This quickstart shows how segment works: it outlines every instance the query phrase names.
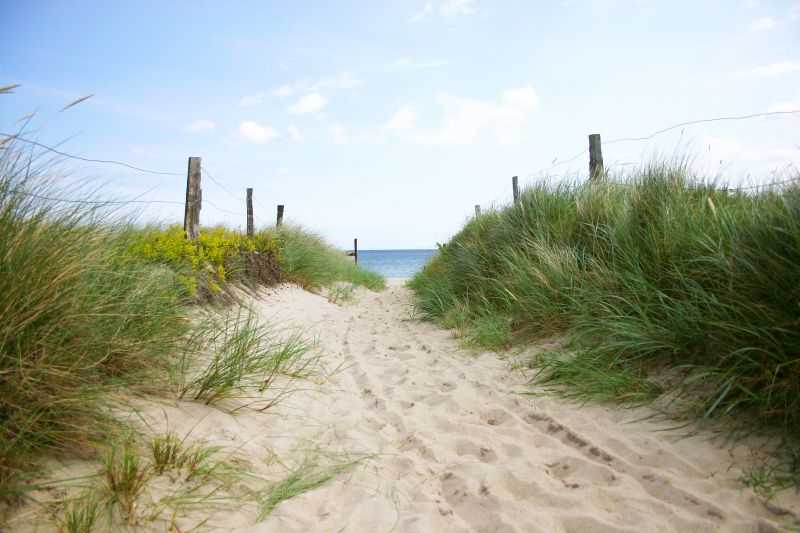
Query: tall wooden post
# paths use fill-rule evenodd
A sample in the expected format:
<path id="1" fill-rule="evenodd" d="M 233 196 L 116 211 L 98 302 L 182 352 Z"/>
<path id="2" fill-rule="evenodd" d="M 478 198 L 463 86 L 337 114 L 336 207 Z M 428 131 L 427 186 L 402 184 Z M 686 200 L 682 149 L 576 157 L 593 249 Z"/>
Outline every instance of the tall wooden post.
<path id="1" fill-rule="evenodd" d="M 284 214 L 284 205 L 277 205 L 277 216 L 276 227 L 278 227 L 282 226 L 283 222 Z"/>
<path id="2" fill-rule="evenodd" d="M 358 241 L 356 237 L 354 240 L 354 256 L 355 262 L 357 265 L 358 259 Z"/>
<path id="3" fill-rule="evenodd" d="M 513 201 L 516 205 L 519 201 L 519 194 L 518 177 L 513 175 L 512 179 L 512 183 Z"/>
<path id="4" fill-rule="evenodd" d="M 185 206 L 184 229 L 186 237 L 191 240 L 195 240 L 199 235 L 200 231 L 199 226 L 199 218 L 202 202 L 201 177 L 201 157 L 189 157 L 188 166 L 186 195 Z"/>
<path id="5" fill-rule="evenodd" d="M 591 134 L 589 137 L 590 174 L 590 179 L 594 179 L 601 178 L 604 173 L 604 167 L 602 154 L 601 139 L 600 134 Z"/>
<path id="6" fill-rule="evenodd" d="M 477 204 L 474 206 L 475 210 L 475 215 L 476 217 L 481 215 L 481 206 Z"/>
<path id="7" fill-rule="evenodd" d="M 247 226 L 247 237 L 252 238 L 254 234 L 253 209 L 253 188 L 246 188 Z"/>

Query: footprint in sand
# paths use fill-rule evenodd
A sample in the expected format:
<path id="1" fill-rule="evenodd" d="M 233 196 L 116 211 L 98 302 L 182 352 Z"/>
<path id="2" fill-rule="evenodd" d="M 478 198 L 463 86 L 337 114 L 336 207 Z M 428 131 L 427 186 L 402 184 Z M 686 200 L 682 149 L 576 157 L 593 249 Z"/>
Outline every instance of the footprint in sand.
<path id="1" fill-rule="evenodd" d="M 411 346 L 407 344 L 403 345 L 392 345 L 387 348 L 390 350 L 404 352 L 411 349 Z"/>
<path id="2" fill-rule="evenodd" d="M 493 462 L 497 459 L 497 455 L 493 449 L 483 446 L 481 446 L 472 441 L 465 439 L 460 439 L 455 444 L 455 451 L 459 456 L 470 455 L 474 456 L 483 462 L 489 463 Z"/>
<path id="3" fill-rule="evenodd" d="M 484 422 L 490 425 L 503 425 L 511 421 L 511 416 L 508 412 L 498 409 L 492 409 L 481 414 L 480 417 Z"/>
<path id="4" fill-rule="evenodd" d="M 457 385 L 451 382 L 443 382 L 439 388 L 440 391 L 445 393 L 453 390 L 457 388 Z"/>

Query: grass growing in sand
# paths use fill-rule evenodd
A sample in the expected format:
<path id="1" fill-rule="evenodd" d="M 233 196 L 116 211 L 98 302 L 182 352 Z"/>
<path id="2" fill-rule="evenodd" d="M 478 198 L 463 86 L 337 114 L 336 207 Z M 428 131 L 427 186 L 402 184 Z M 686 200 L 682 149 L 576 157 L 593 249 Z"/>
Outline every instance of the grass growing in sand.
<path id="1" fill-rule="evenodd" d="M 149 370 L 160 366 L 165 354 L 179 351 L 189 325 L 183 318 L 180 282 L 176 273 L 123 253 L 136 233 L 127 224 L 109 222 L 105 212 L 88 204 L 57 204 L 39 199 L 58 196 L 60 191 L 47 178 L 47 170 L 6 145 L 0 157 L 0 499 L 12 498 L 28 476 L 30 468 L 41 455 L 83 456 L 116 429 L 117 423 L 108 414 L 110 391 L 121 384 L 140 381 Z"/>
<path id="2" fill-rule="evenodd" d="M 728 415 L 736 429 L 750 431 L 756 427 L 783 440 L 786 449 L 800 437 L 800 263 L 800 184 L 796 181 L 781 186 L 737 193 L 695 177 L 685 164 L 654 164 L 633 176 L 579 183 L 534 184 L 523 191 L 519 204 L 485 213 L 469 221 L 442 252 L 411 281 L 423 316 L 461 332 L 468 341 L 495 349 L 563 333 L 569 339 L 563 351 L 541 353 L 530 362 L 541 382 L 559 385 L 559 393 L 584 400 L 593 398 L 648 402 L 669 391 L 668 412 L 676 416 L 710 419 Z M 798 484 L 798 461 L 789 462 L 771 477 L 773 483 Z"/>
<path id="3" fill-rule="evenodd" d="M 279 377 L 308 378 L 313 371 L 317 357 L 305 355 L 313 351 L 313 345 L 305 339 L 301 331 L 278 332 L 258 321 L 254 312 L 244 307 L 221 313 L 210 312 L 196 325 L 191 334 L 174 373 L 179 398 L 189 397 L 207 404 L 234 397 L 240 397 L 254 391 L 262 392 L 274 384 Z M 198 358 L 197 354 L 207 354 L 207 356 Z"/>
<path id="4" fill-rule="evenodd" d="M 174 228 L 140 227 L 114 216 L 113 207 L 88 191 L 65 190 L 57 185 L 60 174 L 53 164 L 5 139 L 0 149 L 0 527 L 9 511 L 43 487 L 41 467 L 56 458 L 100 463 L 97 488 L 41 506 L 58 515 L 59 526 L 68 531 L 90 531 L 103 514 L 113 529 L 115 514 L 132 523 L 160 513 L 161 506 L 176 508 L 199 502 L 230 501 L 229 491 L 239 478 L 235 468 L 222 459 L 211 459 L 216 451 L 179 441 L 172 434 L 152 438 L 152 460 L 141 454 L 143 435 L 112 413 L 134 409 L 126 397 L 170 394 L 207 403 L 276 389 L 262 410 L 292 392 L 291 382 L 310 374 L 317 357 L 302 332 L 277 331 L 259 322 L 235 300 L 234 284 L 252 287 L 279 280 L 284 247 L 290 250 L 287 277 L 312 287 L 342 279 L 379 287 L 381 279 L 355 269 L 327 267 L 324 276 L 314 277 L 314 266 L 299 267 L 294 242 L 305 239 L 324 247 L 322 240 L 298 230 L 266 230 L 250 239 L 224 228 L 206 228 L 197 246 L 189 245 Z M 147 516 L 137 507 L 150 482 L 167 469 L 188 470 L 191 488 L 165 498 Z M 234 303 L 233 307 L 197 308 L 194 303 Z M 246 492 L 264 497 L 266 480 Z M 333 249 L 317 247 L 335 264 Z M 51 482 L 68 487 L 69 479 Z"/>
<path id="5" fill-rule="evenodd" d="M 281 262 L 281 268 L 285 280 L 295 282 L 307 289 L 316 291 L 326 287 L 335 289 L 337 282 L 345 282 L 365 287 L 372 290 L 382 290 L 386 287 L 384 278 L 378 274 L 362 268 L 328 243 L 321 236 L 302 228 L 294 226 L 283 226 L 277 232 L 277 240 L 282 243 L 283 251 Z"/>

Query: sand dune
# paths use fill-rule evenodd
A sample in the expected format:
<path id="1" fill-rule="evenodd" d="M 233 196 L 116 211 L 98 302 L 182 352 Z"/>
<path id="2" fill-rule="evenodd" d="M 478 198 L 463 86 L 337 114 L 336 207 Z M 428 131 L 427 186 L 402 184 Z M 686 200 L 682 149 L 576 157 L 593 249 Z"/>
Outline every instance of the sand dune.
<path id="1" fill-rule="evenodd" d="M 475 354 L 459 349 L 449 333 L 412 319 L 412 295 L 396 280 L 384 293 L 361 292 L 356 303 L 342 307 L 290 284 L 265 290 L 252 302 L 265 319 L 305 328 L 320 341 L 329 377 L 308 383 L 280 404 L 262 413 L 244 409 L 236 416 L 195 402 L 171 400 L 141 401 L 142 416 L 154 431 L 168 429 L 214 444 L 237 448 L 255 472 L 274 473 L 275 466 L 308 459 L 309 453 L 334 462 L 355 453 L 364 459 L 352 470 L 315 489 L 281 503 L 262 523 L 256 523 L 257 509 L 251 505 L 199 508 L 174 519 L 183 532 L 208 519 L 198 530 L 260 531 L 437 532 L 482 531 L 557 532 L 727 531 L 734 532 L 770 532 L 800 524 L 800 497 L 789 491 L 767 504 L 737 481 L 740 471 L 733 463 L 748 466 L 749 450 L 743 443 L 732 450 L 702 433 L 688 438 L 665 422 L 642 420 L 648 411 L 593 405 L 582 406 L 550 396 L 519 394 L 532 390 L 524 374 L 493 353 Z M 143 529 L 166 530 L 165 521 L 142 524 Z M 31 521 L 18 520 L 24 530 L 30 530 Z"/>
<path id="2" fill-rule="evenodd" d="M 736 481 L 740 471 L 730 466 L 733 459 L 747 465 L 748 451 L 744 445 L 732 450 L 702 434 L 684 439 L 680 430 L 666 431 L 667 422 L 639 421 L 647 411 L 582 405 L 550 397 L 517 394 L 530 389 L 525 376 L 495 354 L 473 354 L 459 349 L 448 333 L 412 319 L 411 293 L 395 280 L 384 294 L 365 293 L 356 305 L 340 307 L 288 285 L 258 303 L 262 314 L 297 324 L 311 324 L 324 346 L 328 364 L 347 365 L 317 392 L 306 392 L 287 400 L 280 424 L 285 434 L 300 434 L 335 449 L 367 452 L 375 455 L 350 475 L 282 504 L 265 523 L 252 526 L 251 531 L 682 531 L 774 531 L 791 524 L 800 514 L 800 499 L 790 492 L 767 506 Z M 295 433 L 294 423 L 306 429 Z"/>

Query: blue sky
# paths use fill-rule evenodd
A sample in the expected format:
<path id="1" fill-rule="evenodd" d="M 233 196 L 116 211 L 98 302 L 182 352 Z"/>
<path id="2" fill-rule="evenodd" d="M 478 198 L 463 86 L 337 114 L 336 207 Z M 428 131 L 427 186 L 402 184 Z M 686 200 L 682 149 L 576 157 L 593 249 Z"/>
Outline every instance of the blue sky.
<path id="1" fill-rule="evenodd" d="M 480 203 L 484 208 L 509 201 L 511 176 L 518 175 L 523 185 L 550 175 L 586 175 L 587 155 L 542 173 L 586 148 L 588 133 L 601 133 L 603 140 L 644 136 L 681 121 L 800 109 L 800 1 L 680 0 L 507 1 L 459 0 L 372 2 L 142 1 L 134 3 L 0 0 L 0 85 L 21 84 L 14 94 L 0 95 L 0 132 L 16 132 L 18 118 L 36 111 L 26 130 L 30 137 L 86 158 L 113 159 L 151 169 L 184 174 L 188 156 L 202 156 L 204 169 L 228 191 L 204 177 L 201 222 L 244 226 L 244 209 L 245 187 L 253 187 L 258 221 L 273 223 L 276 204 L 285 204 L 288 219 L 324 233 L 333 243 L 347 248 L 357 236 L 361 248 L 429 248 L 448 239 Z M 655 155 L 679 152 L 692 156 L 699 171 L 735 184 L 764 182 L 800 164 L 800 114 L 738 121 L 706 123 L 674 130 L 645 142 L 620 142 L 603 147 L 606 166 L 625 171 Z M 102 180 L 110 195 L 182 202 L 185 192 L 185 178 L 144 174 L 119 167 L 71 161 L 69 180 Z M 138 205 L 142 218 L 182 223 L 182 206 L 169 204 Z M 63 106 L 90 93 L 94 97 L 61 113 Z"/>

